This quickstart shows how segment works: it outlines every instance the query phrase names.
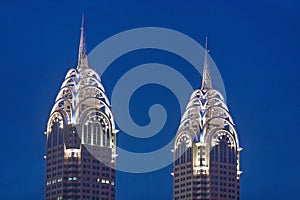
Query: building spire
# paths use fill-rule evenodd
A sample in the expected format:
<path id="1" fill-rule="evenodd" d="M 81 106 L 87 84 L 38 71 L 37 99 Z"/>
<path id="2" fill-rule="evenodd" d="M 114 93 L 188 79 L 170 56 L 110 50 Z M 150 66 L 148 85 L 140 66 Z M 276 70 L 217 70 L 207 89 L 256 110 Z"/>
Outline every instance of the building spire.
<path id="1" fill-rule="evenodd" d="M 201 89 L 203 90 L 212 89 L 212 84 L 210 74 L 208 62 L 208 38 L 206 35 L 205 49 L 204 62 L 204 66 L 202 76 L 202 84 Z"/>
<path id="2" fill-rule="evenodd" d="M 80 42 L 79 49 L 78 60 L 78 64 L 77 69 L 88 68 L 88 63 L 86 50 L 86 46 L 85 31 L 85 24 L 84 13 L 82 16 L 82 22 L 81 31 Z"/>

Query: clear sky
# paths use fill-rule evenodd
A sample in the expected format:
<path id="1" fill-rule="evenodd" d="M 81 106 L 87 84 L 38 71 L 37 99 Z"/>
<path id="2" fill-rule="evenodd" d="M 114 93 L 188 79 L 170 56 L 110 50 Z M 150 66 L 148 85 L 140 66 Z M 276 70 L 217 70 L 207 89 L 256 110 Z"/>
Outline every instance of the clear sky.
<path id="1" fill-rule="evenodd" d="M 38 200 L 43 199 L 45 172 L 45 135 L 46 125 L 48 116 L 62 81 L 68 69 L 76 66 L 81 16 L 84 11 L 86 15 L 87 37 L 88 51 L 107 38 L 119 32 L 134 28 L 152 26 L 169 28 L 182 32 L 203 44 L 205 35 L 209 36 L 210 54 L 221 72 L 226 89 L 227 101 L 237 127 L 241 145 L 244 149 L 241 156 L 243 174 L 241 178 L 241 200 L 266 199 L 300 199 L 299 146 L 300 134 L 300 85 L 299 81 L 300 65 L 300 3 L 296 0 L 211 1 L 207 0 L 169 1 L 154 0 L 150 1 L 74 1 L 3 0 L 0 4 L 1 76 L 0 83 L 1 91 L 0 106 L 1 142 L 0 189 L 1 199 L 25 199 Z M 136 92 L 134 96 L 133 111 L 139 111 L 131 114 L 140 125 L 148 124 L 147 109 L 153 103 L 162 103 L 171 114 L 165 130 L 150 141 L 139 140 L 121 133 L 118 137 L 118 145 L 139 152 L 151 150 L 164 144 L 176 131 L 180 118 L 178 110 L 174 109 L 177 102 L 169 91 L 158 85 L 147 85 Z M 131 174 L 120 172 L 117 176 L 117 200 L 142 199 L 172 199 L 172 165 L 158 171 L 144 174 Z M 150 62 L 164 63 L 178 68 L 186 63 L 173 55 L 158 51 L 137 51 L 124 56 L 115 62 L 111 68 L 104 73 L 102 79 L 109 98 L 113 87 L 121 73 L 138 64 Z M 200 87 L 201 77 L 194 74 L 191 68 L 187 64 L 181 70 L 190 80 L 195 89 Z M 144 96 L 150 94 L 152 98 L 144 102 Z"/>

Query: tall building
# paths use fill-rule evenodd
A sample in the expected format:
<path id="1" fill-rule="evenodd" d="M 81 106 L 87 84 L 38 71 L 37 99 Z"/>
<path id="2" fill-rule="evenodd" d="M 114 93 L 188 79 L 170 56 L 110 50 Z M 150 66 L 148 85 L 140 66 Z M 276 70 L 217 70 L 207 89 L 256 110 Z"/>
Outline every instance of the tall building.
<path id="1" fill-rule="evenodd" d="M 201 88 L 194 91 L 191 96 L 185 112 L 183 115 L 177 132 L 173 150 L 174 154 L 173 185 L 174 185 L 173 192 L 174 200 L 212 200 L 239 199 L 239 181 L 241 172 L 240 167 L 240 151 L 243 149 L 239 147 L 238 135 L 234 123 L 227 106 L 221 93 L 213 88 L 208 65 L 208 60 L 207 39 L 206 41 L 206 48 L 204 62 L 204 67 L 202 84 Z"/>
<path id="2" fill-rule="evenodd" d="M 46 179 L 45 183 L 46 187 L 45 196 L 45 200 L 82 200 L 86 199 L 93 200 L 114 200 L 116 187 L 115 167 L 116 163 L 116 132 L 109 101 L 107 97 L 99 76 L 96 71 L 89 67 L 86 51 L 85 34 L 84 17 L 82 18 L 82 24 L 77 67 L 69 70 L 67 73 L 57 96 L 48 120 L 46 133 L 47 138 L 46 147 Z"/>

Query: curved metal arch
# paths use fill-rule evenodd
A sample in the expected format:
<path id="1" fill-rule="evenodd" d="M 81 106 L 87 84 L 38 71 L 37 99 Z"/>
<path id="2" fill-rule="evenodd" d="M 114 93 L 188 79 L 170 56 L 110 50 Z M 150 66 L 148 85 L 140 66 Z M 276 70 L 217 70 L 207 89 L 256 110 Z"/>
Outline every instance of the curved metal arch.
<path id="1" fill-rule="evenodd" d="M 97 88 L 98 86 L 104 93 L 105 91 L 105 90 L 99 79 L 95 78 L 96 77 L 87 76 L 86 77 L 80 78 L 80 79 L 77 84 L 78 86 L 79 87 L 82 83 L 84 80 L 90 79 L 94 80 L 97 84 Z"/>
<path id="2" fill-rule="evenodd" d="M 197 135 L 198 132 L 199 132 L 199 134 L 201 130 L 201 126 L 200 122 L 197 122 L 198 131 L 195 131 L 190 128 L 190 126 L 189 122 L 193 120 L 186 118 L 188 119 L 186 119 L 182 122 L 180 124 L 178 129 L 179 133 L 180 131 L 184 131 L 186 129 L 192 132 Z"/>
<path id="3" fill-rule="evenodd" d="M 68 71 L 65 77 L 65 79 L 66 79 L 73 76 L 73 75 L 71 74 L 75 72 L 75 76 L 78 76 L 78 72 L 77 69 L 73 68 L 72 68 L 69 70 Z"/>
<path id="4" fill-rule="evenodd" d="M 234 126 L 231 122 L 226 119 L 222 117 L 216 117 L 212 118 L 207 121 L 206 122 L 203 127 L 203 133 L 204 139 L 208 137 L 213 130 L 218 129 L 226 131 L 232 135 L 235 139 L 238 146 L 239 146 L 239 141 L 238 137 L 237 132 Z M 210 132 L 207 132 L 207 125 L 214 120 L 216 120 L 217 119 L 222 119 L 226 121 L 230 127 L 232 131 L 232 133 L 228 131 L 223 128 L 219 128 L 211 129 Z"/>
<path id="5" fill-rule="evenodd" d="M 232 127 L 232 130 L 235 130 L 232 132 L 236 133 L 235 127 L 233 123 L 230 122 L 230 121 L 223 117 L 215 117 L 211 118 L 205 122 L 204 127 L 203 125 L 203 130 L 206 130 L 206 126 L 210 125 L 208 124 L 215 120 L 222 119 L 227 122 L 231 129 Z"/>
<path id="6" fill-rule="evenodd" d="M 99 107 L 101 108 L 103 106 L 106 108 L 104 109 L 110 111 L 109 113 L 111 114 L 111 109 L 109 105 L 104 101 L 100 98 L 96 97 L 86 97 L 82 99 L 81 99 L 79 103 L 78 103 L 74 109 L 74 110 L 78 110 L 78 109 L 81 105 L 81 104 L 90 99 L 96 100 L 100 102 L 98 103 L 101 105 L 103 105 Z"/>
<path id="7" fill-rule="evenodd" d="M 62 118 L 63 124 L 65 127 L 65 124 L 68 124 L 69 120 L 68 116 L 66 112 L 62 110 L 58 110 L 54 111 L 54 112 L 50 114 L 47 124 L 47 131 L 46 131 L 48 135 L 50 129 L 51 123 L 54 116 L 54 115 L 59 114 Z"/>
<path id="8" fill-rule="evenodd" d="M 181 122 L 180 120 L 180 125 L 186 123 L 186 121 L 189 121 L 197 119 L 196 117 L 194 118 L 184 117 L 186 118 L 182 118 Z M 196 121 L 199 123 L 200 123 L 200 121 Z M 199 116 L 200 116 L 201 115 L 196 115 Z M 197 118 L 201 119 L 199 117 Z"/>
<path id="9" fill-rule="evenodd" d="M 195 98 L 191 100 L 190 100 L 188 104 L 187 105 L 186 110 L 190 109 L 189 108 L 197 106 L 200 107 L 202 106 L 202 103 L 200 99 L 199 98 Z"/>
<path id="10" fill-rule="evenodd" d="M 223 106 L 225 109 L 229 111 L 227 106 L 224 101 L 220 100 L 222 99 L 217 98 L 213 97 L 215 98 L 211 98 L 207 99 L 207 100 L 204 104 L 204 106 L 207 106 L 208 103 L 213 100 L 216 100 L 217 102 L 222 104 L 222 108 Z M 215 105 L 214 103 L 213 105 Z"/>
<path id="11" fill-rule="evenodd" d="M 191 119 L 189 120 L 196 119 L 201 119 L 200 117 L 200 115 L 201 117 L 200 112 L 198 108 L 194 108 L 192 107 L 185 111 L 183 115 L 183 117 L 182 115 L 181 122 L 182 122 L 186 119 Z M 190 112 L 195 112 L 194 116 L 196 117 L 192 118 L 190 116 Z"/>
<path id="12" fill-rule="evenodd" d="M 194 99 L 195 98 L 200 98 L 204 95 L 202 91 L 200 89 L 196 89 L 192 94 L 190 98 L 190 100 Z"/>
<path id="13" fill-rule="evenodd" d="M 71 114 L 73 112 L 74 108 L 73 109 L 73 105 L 68 99 L 63 98 L 57 99 L 54 104 L 50 113 L 53 113 L 58 110 L 56 108 L 58 105 L 62 100 L 68 102 L 68 105 L 69 103 L 71 110 Z"/>
<path id="14" fill-rule="evenodd" d="M 223 102 L 224 100 L 224 98 L 222 94 L 218 91 L 214 89 L 209 89 L 209 91 L 208 89 L 206 93 L 205 93 L 207 97 L 208 100 L 208 98 L 212 98 L 216 97 L 216 93 Z"/>
<path id="15" fill-rule="evenodd" d="M 222 129 L 214 129 L 214 132 L 207 137 L 205 138 L 205 142 L 209 144 L 210 147 L 213 147 L 212 142 L 212 138 L 213 140 L 214 136 L 220 132 L 225 132 L 227 136 L 229 136 L 232 140 L 234 144 L 233 145 L 236 150 L 239 146 L 238 145 L 238 141 L 236 141 L 232 134 L 226 130 Z"/>
<path id="16" fill-rule="evenodd" d="M 94 74 L 99 81 L 100 79 L 100 78 L 97 72 L 94 70 L 90 68 L 86 68 L 82 70 L 79 72 L 80 77 L 82 75 L 86 75 L 84 74 L 90 72 L 88 71 L 92 72 L 93 76 Z M 91 77 L 90 75 L 89 77 Z"/>
<path id="17" fill-rule="evenodd" d="M 75 87 L 76 83 L 76 78 L 72 77 L 68 77 L 70 78 L 65 79 L 62 84 L 60 88 L 60 90 L 66 87 Z M 71 83 L 67 81 L 72 81 L 72 83 Z"/>
<path id="18" fill-rule="evenodd" d="M 114 131 L 114 125 L 108 115 L 100 110 L 101 109 L 95 108 L 90 108 L 86 110 L 79 116 L 79 124 L 81 124 L 81 127 L 85 126 L 85 122 L 87 121 L 89 117 L 94 117 L 88 115 L 94 112 L 97 113 L 97 112 L 101 114 L 101 116 L 103 116 L 108 123 L 108 125 L 110 129 L 109 134 L 110 134 L 109 137 L 111 141 L 110 140 L 110 145 L 111 149 L 113 146 L 113 142 L 112 140 L 114 136 L 113 129 Z M 100 125 L 102 126 L 101 123 Z"/>
<path id="19" fill-rule="evenodd" d="M 70 86 L 65 86 L 61 88 L 58 93 L 55 101 L 58 99 L 62 98 L 63 95 L 61 93 L 65 91 L 66 89 L 70 90 L 72 94 L 72 98 L 74 98 L 74 93 L 75 95 L 74 88 Z"/>
<path id="20" fill-rule="evenodd" d="M 83 103 L 87 100 L 90 99 L 98 100 L 100 104 L 104 106 L 105 107 L 105 111 L 107 111 L 109 112 L 105 114 L 109 114 L 109 116 L 111 119 L 113 125 L 113 129 L 115 129 L 115 126 L 113 117 L 112 112 L 110 106 L 106 104 L 107 103 L 103 101 L 99 98 L 93 97 L 87 97 L 83 99 L 76 105 L 75 109 L 74 107 L 75 113 L 76 114 L 77 114 L 76 112 L 78 112 L 78 109 L 81 105 Z M 99 110 L 101 111 L 100 108 Z M 82 114 L 81 112 L 80 115 Z"/>
<path id="21" fill-rule="evenodd" d="M 198 139 L 197 135 L 196 135 L 189 130 L 185 130 L 183 131 L 177 133 L 179 134 L 176 134 L 176 138 L 174 142 L 174 150 L 175 152 L 180 142 L 179 139 L 181 139 L 181 137 L 185 134 L 188 136 L 192 146 L 193 140 L 193 136 L 196 136 Z"/>
<path id="22" fill-rule="evenodd" d="M 209 98 L 205 101 L 204 105 L 202 102 L 200 98 L 195 98 L 191 99 L 187 105 L 186 110 L 188 110 L 188 109 L 196 106 L 200 107 L 203 106 L 201 107 L 206 107 L 209 102 L 214 101 L 215 101 L 221 104 L 223 108 L 224 107 L 227 111 L 228 109 L 228 108 L 226 104 L 219 98 L 213 97 L 214 98 Z M 213 105 L 215 105 L 214 103 Z"/>
<path id="23" fill-rule="evenodd" d="M 83 87 L 79 90 L 78 95 L 79 97 L 80 93 L 82 93 L 85 89 L 89 88 L 93 88 L 96 89 L 100 92 L 102 96 L 105 100 L 108 105 L 110 105 L 109 99 L 108 98 L 103 90 L 101 90 L 101 88 L 95 86 L 89 85 L 87 85 Z"/>
<path id="24" fill-rule="evenodd" d="M 86 119 L 90 113 L 95 112 L 101 113 L 109 123 L 109 128 L 110 126 L 112 131 L 114 128 L 111 120 L 108 115 L 100 110 L 101 109 L 96 108 L 92 107 L 94 108 L 88 108 L 88 109 L 83 111 L 79 117 L 79 124 L 84 125 L 84 123 Z"/>
<path id="25" fill-rule="evenodd" d="M 210 110 L 211 109 L 220 109 L 225 112 L 226 116 L 229 118 L 232 123 L 233 123 L 233 120 L 229 112 L 229 111 L 222 107 L 218 106 L 211 106 L 207 108 L 203 114 L 205 116 L 206 118 L 206 116 Z M 216 117 L 218 117 L 217 115 Z M 221 117 L 220 115 L 219 117 Z M 214 116 L 213 118 L 215 118 Z"/>
<path id="26" fill-rule="evenodd" d="M 184 122 L 180 123 L 179 128 L 178 126 L 178 131 L 185 130 L 183 129 L 189 128 L 189 124 L 187 124 L 189 121 L 189 119 L 186 119 Z"/>

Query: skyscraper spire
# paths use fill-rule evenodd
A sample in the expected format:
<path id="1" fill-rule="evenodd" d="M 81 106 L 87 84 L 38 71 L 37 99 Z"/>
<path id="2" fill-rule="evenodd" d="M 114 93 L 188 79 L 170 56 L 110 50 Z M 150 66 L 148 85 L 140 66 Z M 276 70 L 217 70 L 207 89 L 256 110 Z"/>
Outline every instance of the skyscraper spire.
<path id="1" fill-rule="evenodd" d="M 85 38 L 84 16 L 83 15 L 78 57 L 78 64 L 77 69 L 72 68 L 68 71 L 57 95 L 47 123 L 46 140 L 46 162 L 45 193 L 44 200 L 60 200 L 103 199 L 116 200 L 116 149 L 116 133 L 115 124 L 109 100 L 105 92 L 98 73 L 93 69 L 88 67 Z M 93 169 L 105 169 L 106 173 L 87 173 L 83 166 Z M 101 187 L 101 183 L 105 183 L 105 188 Z M 66 185 L 69 189 L 64 189 Z"/>
<path id="2" fill-rule="evenodd" d="M 242 148 L 239 145 L 238 135 L 231 115 L 221 93 L 216 89 L 212 89 L 212 83 L 209 71 L 210 58 L 208 54 L 208 41 L 206 37 L 203 72 L 202 77 L 202 84 L 201 89 L 196 89 L 192 94 L 182 117 L 174 139 L 173 158 L 174 162 L 172 176 L 173 174 L 173 200 L 193 200 L 195 199 L 208 200 L 216 199 L 221 200 L 233 199 L 240 200 L 240 177 L 242 173 L 240 166 L 240 157 Z M 227 174 L 224 179 L 224 174 Z"/>
<path id="3" fill-rule="evenodd" d="M 86 51 L 86 47 L 85 34 L 85 26 L 84 13 L 82 16 L 82 22 L 81 31 L 80 42 L 79 49 L 78 60 L 78 64 L 77 69 L 88 68 L 88 63 Z"/>
<path id="4" fill-rule="evenodd" d="M 204 61 L 204 66 L 202 76 L 202 84 L 201 89 L 203 90 L 212 89 L 212 84 L 209 70 L 208 61 L 208 37 L 206 36 L 205 50 Z"/>

